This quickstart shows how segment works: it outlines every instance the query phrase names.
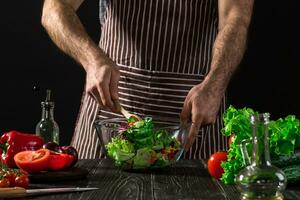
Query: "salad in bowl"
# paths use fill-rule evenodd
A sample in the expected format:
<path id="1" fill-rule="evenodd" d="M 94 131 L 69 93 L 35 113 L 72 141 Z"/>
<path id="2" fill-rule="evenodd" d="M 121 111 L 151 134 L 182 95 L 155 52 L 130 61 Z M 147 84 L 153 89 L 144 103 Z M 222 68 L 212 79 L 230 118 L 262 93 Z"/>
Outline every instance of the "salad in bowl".
<path id="1" fill-rule="evenodd" d="M 105 155 L 113 159 L 115 163 L 115 165 L 124 169 L 130 169 L 139 170 L 163 168 L 172 164 L 179 160 L 184 150 L 184 146 L 188 133 L 186 129 L 180 126 L 155 127 L 155 123 L 151 117 L 146 117 L 142 120 L 138 120 L 131 116 L 128 120 L 124 118 L 120 118 L 101 120 L 97 120 L 95 123 L 99 139 L 104 151 Z"/>

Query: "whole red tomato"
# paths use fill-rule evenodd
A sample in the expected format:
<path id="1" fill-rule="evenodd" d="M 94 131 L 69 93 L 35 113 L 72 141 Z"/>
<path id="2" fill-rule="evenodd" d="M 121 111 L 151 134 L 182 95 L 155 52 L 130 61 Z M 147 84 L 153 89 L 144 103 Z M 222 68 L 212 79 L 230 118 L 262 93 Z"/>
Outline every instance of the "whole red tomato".
<path id="1" fill-rule="evenodd" d="M 7 178 L 4 178 L 0 179 L 0 188 L 3 188 L 10 187 L 10 183 L 8 179 Z"/>
<path id="2" fill-rule="evenodd" d="M 222 175 L 224 172 L 223 168 L 221 166 L 221 162 L 227 160 L 227 152 L 223 151 L 218 151 L 220 152 L 215 152 L 215 153 L 211 155 L 208 161 L 208 170 L 211 176 L 212 176 L 217 179 L 220 179 Z"/>
<path id="3" fill-rule="evenodd" d="M 7 170 L 3 176 L 5 178 L 9 180 L 10 186 L 10 187 L 14 187 L 15 185 L 15 181 L 16 175 L 14 171 L 12 170 Z"/>
<path id="4" fill-rule="evenodd" d="M 29 179 L 27 175 L 22 174 L 22 175 L 16 177 L 15 180 L 15 186 L 17 187 L 21 187 L 26 189 L 27 187 L 28 189 L 29 183 Z"/>

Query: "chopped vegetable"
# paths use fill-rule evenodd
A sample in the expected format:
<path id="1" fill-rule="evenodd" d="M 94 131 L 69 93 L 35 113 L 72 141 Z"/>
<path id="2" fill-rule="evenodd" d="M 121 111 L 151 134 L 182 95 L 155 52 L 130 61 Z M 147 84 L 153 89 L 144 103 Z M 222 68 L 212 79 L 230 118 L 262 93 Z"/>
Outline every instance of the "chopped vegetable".
<path id="1" fill-rule="evenodd" d="M 119 136 L 112 138 L 112 141 L 106 145 L 107 152 L 110 157 L 114 159 L 116 165 L 126 169 L 140 169 L 157 168 L 164 167 L 168 165 L 175 160 L 175 154 L 179 151 L 180 147 L 180 143 L 167 132 L 167 130 L 162 129 L 156 130 L 153 123 L 152 118 L 146 117 L 144 120 L 138 121 L 134 118 L 129 118 L 128 124 L 123 124 L 119 129 Z"/>

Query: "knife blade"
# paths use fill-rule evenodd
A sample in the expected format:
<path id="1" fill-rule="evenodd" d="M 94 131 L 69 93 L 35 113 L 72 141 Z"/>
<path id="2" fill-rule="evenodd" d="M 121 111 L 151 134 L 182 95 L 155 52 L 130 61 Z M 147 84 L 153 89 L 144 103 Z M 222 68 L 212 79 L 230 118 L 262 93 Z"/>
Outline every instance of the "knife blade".
<path id="1" fill-rule="evenodd" d="M 0 188 L 0 198 L 13 198 L 24 197 L 41 195 L 52 194 L 60 193 L 73 192 L 79 192 L 95 190 L 100 189 L 98 188 L 86 188 L 74 187 L 58 188 L 54 188 L 34 189 L 26 189 L 19 187 L 13 187 L 9 188 Z"/>

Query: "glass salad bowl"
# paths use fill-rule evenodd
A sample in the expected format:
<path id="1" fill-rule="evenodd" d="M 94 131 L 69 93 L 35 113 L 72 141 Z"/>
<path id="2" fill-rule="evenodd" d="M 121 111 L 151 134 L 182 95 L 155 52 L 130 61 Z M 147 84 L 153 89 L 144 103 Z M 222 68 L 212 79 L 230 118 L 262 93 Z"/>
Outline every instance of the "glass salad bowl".
<path id="1" fill-rule="evenodd" d="M 169 166 L 180 159 L 184 151 L 184 146 L 186 142 L 188 134 L 187 128 L 180 126 L 172 126 L 158 127 L 151 117 L 146 117 L 141 121 L 137 121 L 133 118 L 128 119 L 122 118 L 115 118 L 95 121 L 95 125 L 100 142 L 100 144 L 106 148 L 102 148 L 104 154 L 114 160 L 116 166 L 126 170 L 143 170 L 164 168 L 164 167 Z"/>

